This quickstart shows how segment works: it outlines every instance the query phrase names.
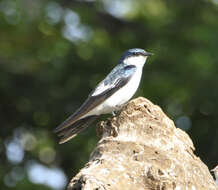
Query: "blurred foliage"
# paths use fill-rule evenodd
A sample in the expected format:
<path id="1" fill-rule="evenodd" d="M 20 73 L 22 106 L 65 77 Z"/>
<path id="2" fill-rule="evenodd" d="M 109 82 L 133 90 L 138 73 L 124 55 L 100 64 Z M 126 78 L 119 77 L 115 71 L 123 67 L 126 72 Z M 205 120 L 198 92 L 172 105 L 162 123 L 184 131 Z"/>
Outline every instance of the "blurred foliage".
<path id="1" fill-rule="evenodd" d="M 94 125 L 74 139 L 63 145 L 58 145 L 58 140 L 52 130 L 78 108 L 92 89 L 117 63 L 122 52 L 130 48 L 139 47 L 154 53 L 145 66 L 141 85 L 135 97 L 144 96 L 162 107 L 164 111 L 174 120 L 177 126 L 187 131 L 191 137 L 196 148 L 195 152 L 204 162 L 210 168 L 216 165 L 218 160 L 218 98 L 218 37 L 218 0 L 182 0 L 178 1 L 146 0 L 77 1 L 73 0 L 52 1 L 42 0 L 0 0 L 0 6 L 0 110 L 1 120 L 0 137 L 0 188 L 5 190 L 10 189 L 63 189 L 66 179 L 60 186 L 38 179 L 32 178 L 33 165 L 45 171 L 50 169 L 63 170 L 68 180 L 88 161 L 90 153 L 95 146 L 97 141 Z M 55 182 L 56 178 L 51 178 Z"/>

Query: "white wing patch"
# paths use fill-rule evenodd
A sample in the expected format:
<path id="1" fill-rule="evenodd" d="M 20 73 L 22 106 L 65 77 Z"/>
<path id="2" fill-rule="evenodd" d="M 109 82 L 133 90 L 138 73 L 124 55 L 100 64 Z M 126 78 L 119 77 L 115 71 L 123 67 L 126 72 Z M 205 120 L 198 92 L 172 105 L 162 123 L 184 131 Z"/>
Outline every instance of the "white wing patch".
<path id="1" fill-rule="evenodd" d="M 91 94 L 91 96 L 96 96 L 108 90 L 108 89 L 112 89 L 112 88 L 116 87 L 118 81 L 124 77 L 124 78 L 128 77 L 133 74 L 132 72 L 130 71 L 135 72 L 136 67 L 134 65 L 132 69 L 132 67 L 127 65 L 125 66 L 121 64 L 119 64 L 112 70 L 102 82 L 100 82 Z M 130 72 L 130 73 L 128 72 L 129 70 Z M 126 69 L 128 70 L 125 70 Z"/>
<path id="2" fill-rule="evenodd" d="M 100 82 L 91 94 L 91 96 L 96 96 L 102 93 L 107 90 L 107 89 L 112 88 L 115 86 L 117 79 L 115 78 L 116 74 L 119 70 L 123 68 L 123 66 L 121 65 L 117 65 L 106 77 L 103 81 Z"/>
<path id="3" fill-rule="evenodd" d="M 97 86 L 95 90 L 91 95 L 91 96 L 95 96 L 100 94 L 105 91 L 105 89 L 109 88 L 103 84 L 105 83 L 101 82 L 103 83 L 101 83 Z"/>
<path id="4" fill-rule="evenodd" d="M 114 82 L 113 84 L 107 84 L 106 86 L 103 80 L 100 84 L 99 82 L 99 84 L 91 95 L 92 96 L 96 96 L 102 93 L 108 89 L 113 87 L 114 86 Z"/>

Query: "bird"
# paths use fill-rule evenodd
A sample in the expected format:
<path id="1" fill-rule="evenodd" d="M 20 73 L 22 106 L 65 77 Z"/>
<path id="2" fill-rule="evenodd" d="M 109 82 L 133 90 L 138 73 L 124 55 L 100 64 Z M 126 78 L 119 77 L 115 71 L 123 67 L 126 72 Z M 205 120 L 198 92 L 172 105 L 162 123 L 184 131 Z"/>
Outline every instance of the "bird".
<path id="1" fill-rule="evenodd" d="M 85 129 L 102 114 L 114 113 L 119 110 L 130 100 L 137 90 L 140 83 L 144 64 L 145 64 L 147 59 L 153 53 L 151 53 L 139 48 L 134 48 L 125 51 L 122 55 L 116 67 L 113 68 L 111 72 L 107 75 L 105 79 L 99 83 L 96 87 L 88 96 L 84 103 L 69 117 L 54 130 L 55 134 L 56 132 L 60 138 L 59 144 L 65 143 L 74 137 L 79 133 Z"/>
<path id="2" fill-rule="evenodd" d="M 216 179 L 216 183 L 218 187 L 218 165 L 213 169 L 210 171 L 214 172 L 214 175 Z"/>

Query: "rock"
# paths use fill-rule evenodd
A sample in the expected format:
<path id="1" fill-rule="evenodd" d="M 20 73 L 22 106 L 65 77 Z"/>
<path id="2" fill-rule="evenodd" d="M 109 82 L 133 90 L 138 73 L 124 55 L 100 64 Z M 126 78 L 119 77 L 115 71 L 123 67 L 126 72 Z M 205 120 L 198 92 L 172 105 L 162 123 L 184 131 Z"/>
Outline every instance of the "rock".
<path id="1" fill-rule="evenodd" d="M 78 189 L 87 190 L 122 190 L 126 189 L 131 190 L 208 190 L 215 190 L 217 187 L 206 165 L 193 153 L 194 147 L 190 138 L 185 132 L 180 129 L 175 127 L 174 123 L 164 114 L 160 107 L 153 104 L 145 98 L 140 97 L 129 102 L 121 111 L 118 115 L 100 123 L 97 130 L 101 138 L 91 155 L 89 161 L 86 165 L 71 181 L 68 186 L 68 190 L 74 190 Z"/>

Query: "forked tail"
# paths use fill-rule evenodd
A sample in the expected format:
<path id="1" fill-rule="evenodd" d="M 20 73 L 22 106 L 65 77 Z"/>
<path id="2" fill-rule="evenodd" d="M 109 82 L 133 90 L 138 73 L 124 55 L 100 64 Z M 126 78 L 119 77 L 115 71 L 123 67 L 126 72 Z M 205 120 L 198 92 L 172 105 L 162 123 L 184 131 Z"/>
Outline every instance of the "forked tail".
<path id="1" fill-rule="evenodd" d="M 74 123 L 70 126 L 59 131 L 55 131 L 57 132 L 59 137 L 61 138 L 59 142 L 59 144 L 65 143 L 66 142 L 73 138 L 79 133 L 88 127 L 92 122 L 96 120 L 98 116 L 94 116 L 96 115 L 92 116 L 89 116 L 85 118 L 79 120 Z"/>

